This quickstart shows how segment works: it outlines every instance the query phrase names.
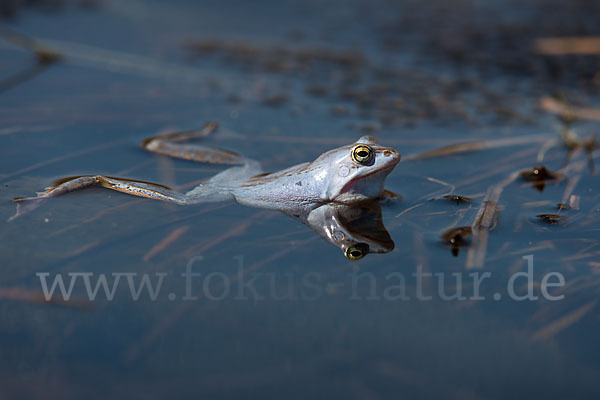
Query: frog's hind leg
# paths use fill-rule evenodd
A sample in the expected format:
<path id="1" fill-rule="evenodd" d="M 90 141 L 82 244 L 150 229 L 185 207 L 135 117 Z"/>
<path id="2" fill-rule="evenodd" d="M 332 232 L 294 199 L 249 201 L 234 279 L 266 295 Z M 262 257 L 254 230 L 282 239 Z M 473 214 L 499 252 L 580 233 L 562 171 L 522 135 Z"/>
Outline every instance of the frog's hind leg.
<path id="1" fill-rule="evenodd" d="M 129 179 L 125 179 L 95 175 L 88 175 L 63 178 L 57 181 L 43 192 L 39 192 L 36 197 L 31 197 L 25 198 L 21 197 L 12 199 L 17 203 L 17 212 L 9 221 L 36 209 L 45 200 L 71 192 L 87 188 L 93 186 L 100 186 L 136 196 L 159 200 L 181 204 L 194 204 L 200 202 L 199 199 L 194 199 L 190 198 L 184 194 L 174 191 L 165 186 L 149 182 Z"/>
<path id="2" fill-rule="evenodd" d="M 226 149 L 186 143 L 190 140 L 207 137 L 213 134 L 218 128 L 218 124 L 214 122 L 208 122 L 201 130 L 197 130 L 178 132 L 151 137 L 143 140 L 141 144 L 142 148 L 155 153 L 165 155 L 176 158 L 206 163 L 230 165 L 239 165 L 245 163 L 245 159 L 238 153 Z"/>
<path id="3" fill-rule="evenodd" d="M 186 143 L 191 140 L 210 136 L 217 130 L 218 126 L 215 122 L 209 122 L 201 130 L 180 132 L 157 136 L 146 139 L 141 144 L 144 149 L 156 153 L 189 160 L 214 164 L 237 165 L 216 175 L 205 184 L 199 186 L 185 194 L 174 191 L 167 187 L 155 183 L 97 175 L 78 176 L 61 179 L 52 186 L 34 197 L 13 199 L 17 204 L 17 212 L 9 221 L 34 209 L 47 199 L 92 186 L 99 186 L 137 196 L 181 204 L 194 204 L 229 200 L 233 198 L 232 192 L 239 183 L 250 176 L 261 172 L 260 165 L 255 161 L 246 159 L 237 153 L 229 150 Z"/>
<path id="4" fill-rule="evenodd" d="M 18 198 L 12 199 L 16 202 L 21 202 L 29 200 L 36 200 L 54 197 L 92 186 L 99 186 L 137 196 L 166 201 L 171 201 L 177 203 L 185 203 L 185 195 L 174 191 L 165 186 L 149 182 L 129 179 L 125 179 L 95 175 L 61 178 L 43 192 L 39 192 L 36 197 L 22 198 Z"/>

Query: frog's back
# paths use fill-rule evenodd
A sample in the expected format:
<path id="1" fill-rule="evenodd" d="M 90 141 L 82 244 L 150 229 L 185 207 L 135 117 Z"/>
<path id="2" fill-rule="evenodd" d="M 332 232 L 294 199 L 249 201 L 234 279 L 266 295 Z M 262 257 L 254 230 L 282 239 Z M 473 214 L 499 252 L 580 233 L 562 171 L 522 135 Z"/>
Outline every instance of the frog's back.
<path id="1" fill-rule="evenodd" d="M 257 175 L 248 179 L 232 192 L 238 202 L 248 206 L 279 210 L 288 213 L 293 213 L 299 210 L 312 209 L 321 204 L 326 190 L 326 180 L 314 176 L 319 173 L 311 167 L 311 163 L 307 162 L 274 173 Z"/>

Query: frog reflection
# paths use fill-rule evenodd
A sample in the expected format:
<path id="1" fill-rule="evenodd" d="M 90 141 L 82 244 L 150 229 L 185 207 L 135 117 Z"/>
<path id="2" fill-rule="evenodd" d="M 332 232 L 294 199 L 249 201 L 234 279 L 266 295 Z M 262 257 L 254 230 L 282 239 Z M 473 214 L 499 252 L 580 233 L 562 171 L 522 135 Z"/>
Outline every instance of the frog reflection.
<path id="1" fill-rule="evenodd" d="M 342 250 L 346 258 L 353 260 L 358 260 L 371 253 L 387 253 L 394 249 L 394 243 L 391 238 L 383 223 L 381 208 L 376 201 L 368 201 L 359 204 L 349 205 L 337 203 L 327 203 L 311 211 L 306 217 L 302 216 L 296 218 L 307 225 L 324 239 Z"/>
<path id="2" fill-rule="evenodd" d="M 357 259 L 369 252 L 386 252 L 380 250 L 390 248 L 388 235 L 382 248 L 377 240 L 353 241 L 362 234 L 352 230 L 350 222 L 361 221 L 355 217 L 365 215 L 359 205 L 381 199 L 392 193 L 384 190 L 384 181 L 400 160 L 400 154 L 394 149 L 380 145 L 373 137 L 364 136 L 354 143 L 325 152 L 312 162 L 305 162 L 274 173 L 264 173 L 259 163 L 229 150 L 186 143 L 193 139 L 207 136 L 217 131 L 218 125 L 211 121 L 200 131 L 181 132 L 149 138 L 142 142 L 142 147 L 149 151 L 178 158 L 207 163 L 234 165 L 186 193 L 179 193 L 161 185 L 135 180 L 96 175 L 80 176 L 62 179 L 35 197 L 14 199 L 18 204 L 16 217 L 35 208 L 43 200 L 73 191 L 97 185 L 132 195 L 185 205 L 234 200 L 245 206 L 277 210 L 301 220 L 328 240 L 342 248 L 349 259 Z M 334 234 L 343 235 L 338 238 Z"/>

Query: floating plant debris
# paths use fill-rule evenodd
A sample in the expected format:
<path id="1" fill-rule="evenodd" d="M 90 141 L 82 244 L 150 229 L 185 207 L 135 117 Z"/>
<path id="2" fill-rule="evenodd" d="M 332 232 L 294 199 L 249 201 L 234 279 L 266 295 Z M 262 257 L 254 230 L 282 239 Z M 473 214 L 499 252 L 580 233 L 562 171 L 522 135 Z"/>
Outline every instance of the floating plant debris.
<path id="1" fill-rule="evenodd" d="M 338 105 L 336 106 L 335 106 L 330 109 L 330 113 L 333 115 L 340 116 L 345 116 L 349 114 L 349 112 L 348 108 L 342 105 Z"/>
<path id="2" fill-rule="evenodd" d="M 549 170 L 544 166 L 535 166 L 529 170 L 525 170 L 521 171 L 520 175 L 524 180 L 533 182 L 533 187 L 541 192 L 545 187 L 546 182 L 558 179 L 560 176 L 560 174 Z"/>
<path id="3" fill-rule="evenodd" d="M 565 221 L 566 217 L 556 214 L 539 214 L 535 216 L 542 222 L 549 224 L 557 224 Z"/>
<path id="4" fill-rule="evenodd" d="M 472 226 L 462 226 L 447 230 L 441 235 L 441 239 L 450 247 L 454 256 L 458 256 L 459 251 L 460 247 L 464 247 L 470 245 L 470 240 L 472 233 Z"/>
<path id="5" fill-rule="evenodd" d="M 455 201 L 458 206 L 461 203 L 467 203 L 472 202 L 473 199 L 467 196 L 457 195 L 448 194 L 441 196 L 441 197 L 448 200 Z"/>
<path id="6" fill-rule="evenodd" d="M 494 229 L 497 224 L 498 216 L 500 208 L 495 201 L 489 200 L 484 201 L 477 215 L 473 226 L 480 230 L 490 231 Z"/>
<path id="7" fill-rule="evenodd" d="M 282 106 L 283 105 L 288 102 L 289 98 L 289 96 L 285 94 L 277 94 L 273 95 L 267 95 L 261 98 L 261 103 L 267 106 L 276 107 Z"/>
<path id="8" fill-rule="evenodd" d="M 597 132 L 594 132 L 589 138 L 581 138 L 573 131 L 567 128 L 561 135 L 561 139 L 562 145 L 568 149 L 568 152 L 564 164 L 568 164 L 573 155 L 580 150 L 584 151 L 587 155 L 590 172 L 593 174 L 595 169 L 594 164 L 593 155 L 594 151 L 600 148 L 600 143 L 597 139 Z"/>
<path id="9" fill-rule="evenodd" d="M 544 166 L 536 167 L 530 170 L 525 170 L 521 172 L 521 176 L 526 180 L 530 181 L 549 180 L 558 178 L 558 174 L 550 171 Z"/>
<path id="10" fill-rule="evenodd" d="M 548 38 L 539 38 L 534 41 L 534 51 L 539 54 L 546 55 L 566 55 L 564 54 L 595 55 L 600 54 L 600 37 L 570 37 L 566 38 L 562 37 L 552 37 Z"/>
<path id="11" fill-rule="evenodd" d="M 576 107 L 565 104 L 565 102 L 546 96 L 540 99 L 540 107 L 546 111 L 555 113 L 561 116 L 564 122 L 570 123 L 575 119 L 600 120 L 600 110 L 593 108 Z"/>
<path id="12" fill-rule="evenodd" d="M 36 76 L 45 70 L 49 66 L 62 60 L 63 56 L 56 51 L 39 44 L 38 42 L 31 38 L 22 34 L 13 31 L 0 25 L 0 37 L 16 46 L 32 52 L 35 56 L 36 63 L 7 78 L 0 80 L 0 93 L 12 88 Z"/>

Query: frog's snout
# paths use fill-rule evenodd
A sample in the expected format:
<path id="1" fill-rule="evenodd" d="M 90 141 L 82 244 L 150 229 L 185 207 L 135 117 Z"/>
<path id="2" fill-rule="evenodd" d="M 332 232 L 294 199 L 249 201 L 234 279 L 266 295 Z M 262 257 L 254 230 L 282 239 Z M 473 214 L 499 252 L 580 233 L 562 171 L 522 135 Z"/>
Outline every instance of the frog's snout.
<path id="1" fill-rule="evenodd" d="M 395 163 L 399 162 L 401 158 L 401 156 L 399 152 L 393 149 L 387 149 L 383 151 L 383 156 L 388 158 L 392 158 Z"/>

